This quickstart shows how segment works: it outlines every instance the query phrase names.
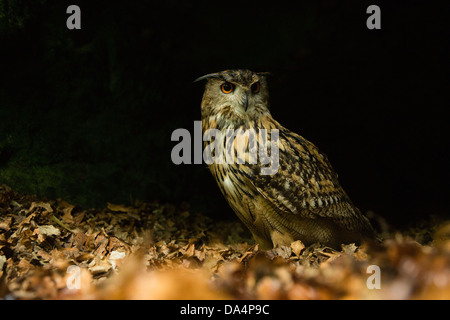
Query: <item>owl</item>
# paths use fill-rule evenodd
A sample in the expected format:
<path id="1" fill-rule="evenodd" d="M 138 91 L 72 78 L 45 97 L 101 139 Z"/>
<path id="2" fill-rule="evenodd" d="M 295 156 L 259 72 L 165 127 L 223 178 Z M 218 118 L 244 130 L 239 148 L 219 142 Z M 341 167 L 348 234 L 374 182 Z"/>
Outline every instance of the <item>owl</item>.
<path id="1" fill-rule="evenodd" d="M 276 246 L 289 245 L 296 240 L 300 240 L 306 245 L 317 243 L 336 248 L 345 243 L 358 243 L 373 236 L 374 232 L 368 220 L 352 202 L 339 183 L 338 178 L 325 154 L 321 153 L 315 145 L 299 135 L 287 129 L 273 119 L 269 110 L 269 96 L 266 73 L 253 72 L 249 70 L 227 70 L 221 72 L 208 74 L 195 80 L 207 80 L 201 106 L 203 133 L 213 130 L 222 134 L 216 135 L 205 148 L 214 142 L 216 147 L 213 151 L 214 159 L 224 159 L 232 153 L 239 161 L 210 161 L 208 166 L 226 200 L 239 218 L 251 232 L 261 249 L 269 249 Z M 259 153 L 253 151 L 265 148 L 269 156 L 276 155 L 276 165 L 270 164 L 258 157 Z M 262 172 L 270 165 L 276 169 L 269 174 Z M 253 138 L 249 137 L 248 132 L 254 133 Z M 239 150 L 237 140 L 242 142 Z"/>

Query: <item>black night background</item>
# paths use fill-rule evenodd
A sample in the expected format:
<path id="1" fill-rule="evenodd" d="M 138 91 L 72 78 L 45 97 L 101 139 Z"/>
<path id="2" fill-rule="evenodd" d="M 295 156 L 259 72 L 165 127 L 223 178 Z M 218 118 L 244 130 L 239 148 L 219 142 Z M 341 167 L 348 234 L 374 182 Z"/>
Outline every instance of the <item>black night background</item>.
<path id="1" fill-rule="evenodd" d="M 433 215 L 449 218 L 448 129 L 448 88 L 449 64 L 448 5 L 443 1 L 382 1 L 330 0 L 262 3 L 258 1 L 227 2 L 219 1 L 74 1 L 81 9 L 81 30 L 68 30 L 66 25 L 68 1 L 13 1 L 1 0 L 0 8 L 0 182 L 20 192 L 50 199 L 61 198 L 85 208 L 104 206 L 106 202 L 128 203 L 134 199 L 175 203 L 188 202 L 191 208 L 215 219 L 236 219 L 205 165 L 174 165 L 170 157 L 172 148 L 171 133 L 178 128 L 187 128 L 192 134 L 194 121 L 199 120 L 203 83 L 192 83 L 198 76 L 226 69 L 240 68 L 270 72 L 271 110 L 274 117 L 283 125 L 316 144 L 329 158 L 340 177 L 341 184 L 362 212 L 374 211 L 398 228 Z M 366 7 L 375 3 L 381 7 L 381 30 L 368 30 Z"/>

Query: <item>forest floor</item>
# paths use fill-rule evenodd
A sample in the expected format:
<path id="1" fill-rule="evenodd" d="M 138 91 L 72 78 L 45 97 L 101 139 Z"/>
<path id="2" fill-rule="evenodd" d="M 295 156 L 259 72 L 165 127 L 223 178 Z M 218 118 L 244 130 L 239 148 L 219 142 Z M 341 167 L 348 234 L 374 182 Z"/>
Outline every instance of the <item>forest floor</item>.
<path id="1" fill-rule="evenodd" d="M 187 203 L 176 206 L 167 204 L 136 202 L 131 206 L 108 204 L 106 208 L 84 210 L 59 199 L 50 201 L 39 199 L 34 196 L 21 195 L 6 186 L 0 186 L 0 299 L 402 299 L 450 299 L 450 222 L 429 220 L 426 224 L 400 232 L 384 232 L 382 244 L 343 245 L 341 251 L 319 246 L 305 247 L 299 240 L 290 245 L 266 251 L 259 250 L 240 221 L 215 221 L 203 214 L 190 211 Z"/>

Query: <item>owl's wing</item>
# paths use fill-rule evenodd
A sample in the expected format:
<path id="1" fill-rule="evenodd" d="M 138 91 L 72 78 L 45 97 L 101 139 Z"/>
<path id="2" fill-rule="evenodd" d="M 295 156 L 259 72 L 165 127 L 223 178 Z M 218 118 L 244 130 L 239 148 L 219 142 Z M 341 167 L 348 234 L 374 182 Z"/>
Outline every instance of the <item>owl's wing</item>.
<path id="1" fill-rule="evenodd" d="M 300 136 L 283 128 L 279 133 L 279 163 L 278 172 L 273 175 L 263 175 L 255 168 L 250 182 L 262 196 L 280 211 L 286 214 L 296 214 L 301 217 L 312 218 L 324 217 L 332 219 L 338 224 L 344 226 L 350 230 L 360 224 L 361 216 L 359 211 L 353 204 L 339 183 L 338 178 L 326 156 L 319 151 L 313 144 Z"/>

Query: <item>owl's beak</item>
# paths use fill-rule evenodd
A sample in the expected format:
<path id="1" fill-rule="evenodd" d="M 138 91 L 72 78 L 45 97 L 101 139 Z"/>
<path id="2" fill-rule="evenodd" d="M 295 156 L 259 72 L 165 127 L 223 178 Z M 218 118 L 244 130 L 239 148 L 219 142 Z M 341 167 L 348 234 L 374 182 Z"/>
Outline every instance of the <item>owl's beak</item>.
<path id="1" fill-rule="evenodd" d="M 244 92 L 243 99 L 243 106 L 246 113 L 248 106 L 248 95 L 245 93 Z"/>

